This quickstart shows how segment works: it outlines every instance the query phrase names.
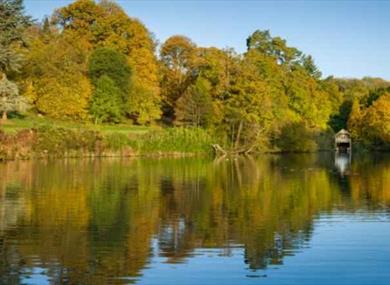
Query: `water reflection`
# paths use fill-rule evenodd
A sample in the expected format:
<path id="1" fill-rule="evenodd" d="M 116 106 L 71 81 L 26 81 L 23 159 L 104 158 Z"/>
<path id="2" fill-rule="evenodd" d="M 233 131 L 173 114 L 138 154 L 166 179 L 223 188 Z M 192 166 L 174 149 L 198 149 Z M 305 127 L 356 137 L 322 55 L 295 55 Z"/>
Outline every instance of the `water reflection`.
<path id="1" fill-rule="evenodd" d="M 350 152 L 336 152 L 335 155 L 335 165 L 341 176 L 348 175 L 350 170 L 351 162 L 351 157 L 352 157 Z"/>
<path id="2" fill-rule="evenodd" d="M 243 277 L 264 276 L 251 272 L 275 265 L 282 265 L 286 256 L 294 255 L 309 247 L 315 227 L 314 222 L 319 215 L 332 215 L 335 211 L 369 213 L 386 212 L 390 203 L 390 157 L 365 156 L 354 159 L 352 163 L 346 157 L 336 157 L 335 162 L 331 154 L 316 155 L 262 156 L 255 159 L 239 158 L 216 162 L 206 159 L 114 160 L 83 160 L 16 162 L 0 165 L 0 283 L 9 284 L 25 283 L 30 284 L 58 283 L 77 284 L 127 284 L 143 280 L 146 270 L 167 264 L 181 264 L 208 254 L 211 259 L 226 258 L 233 261 L 239 250 L 241 269 L 248 271 Z M 334 163 L 338 171 L 334 172 Z"/>

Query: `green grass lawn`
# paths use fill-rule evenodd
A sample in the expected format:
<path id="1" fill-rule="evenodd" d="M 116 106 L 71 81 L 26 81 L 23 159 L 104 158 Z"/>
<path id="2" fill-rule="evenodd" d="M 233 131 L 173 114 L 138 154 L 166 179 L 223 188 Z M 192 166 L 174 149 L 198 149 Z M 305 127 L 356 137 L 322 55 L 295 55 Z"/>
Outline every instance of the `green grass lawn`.
<path id="1" fill-rule="evenodd" d="M 102 124 L 96 125 L 92 123 L 86 123 L 67 121 L 56 120 L 43 117 L 31 116 L 32 115 L 21 118 L 11 118 L 7 120 L 5 124 L 0 127 L 0 129 L 9 134 L 14 134 L 21 130 L 25 129 L 36 128 L 43 125 L 50 125 L 58 127 L 68 128 L 75 129 L 90 129 L 98 131 L 102 133 L 118 133 L 129 134 L 127 133 L 141 134 L 146 133 L 153 129 L 159 127 L 148 127 L 131 125 L 131 123 L 127 124 L 118 124 L 114 125 Z"/>

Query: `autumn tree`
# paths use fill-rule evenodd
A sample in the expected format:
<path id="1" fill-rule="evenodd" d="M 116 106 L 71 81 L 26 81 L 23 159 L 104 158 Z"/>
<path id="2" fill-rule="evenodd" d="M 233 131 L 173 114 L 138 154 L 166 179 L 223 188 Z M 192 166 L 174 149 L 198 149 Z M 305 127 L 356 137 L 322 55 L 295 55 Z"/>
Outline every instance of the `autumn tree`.
<path id="1" fill-rule="evenodd" d="M 210 125 L 213 119 L 213 105 L 210 93 L 211 87 L 210 83 L 205 79 L 201 77 L 198 77 L 195 83 L 188 88 L 183 96 L 178 99 L 175 110 L 177 124 L 189 125 L 199 127 L 206 127 Z"/>
<path id="2" fill-rule="evenodd" d="M 95 44 L 96 46 L 97 38 L 101 29 L 99 24 L 103 17 L 103 11 L 101 7 L 96 4 L 94 0 L 77 0 L 69 5 L 56 10 L 53 14 L 51 19 L 52 23 L 60 27 L 60 28 L 64 33 L 70 35 L 75 41 L 83 40 L 85 44 L 85 49 L 92 50 Z"/>
<path id="3" fill-rule="evenodd" d="M 160 119 L 162 113 L 161 110 L 161 104 L 162 100 L 160 88 L 160 77 L 158 73 L 159 69 L 157 59 L 155 55 L 155 43 L 150 33 L 140 21 L 131 18 L 130 29 L 133 36 L 129 43 L 128 50 L 128 56 L 130 65 L 133 68 L 132 87 L 129 97 L 129 107 L 128 111 L 130 115 L 135 116 L 138 123 L 144 125 Z"/>
<path id="4" fill-rule="evenodd" d="M 50 117 L 56 118 L 85 119 L 88 113 L 88 108 L 91 92 L 91 88 L 89 80 L 87 76 L 86 54 L 82 43 L 75 41 L 55 32 L 51 37 L 49 41 L 38 36 L 32 41 L 26 71 L 29 75 L 29 84 L 25 95 L 35 107 L 37 111 Z"/>
<path id="5" fill-rule="evenodd" d="M 154 53 L 155 49 L 155 44 L 151 35 L 142 23 L 135 19 L 131 18 L 124 12 L 122 8 L 115 3 L 107 0 L 96 3 L 90 0 L 78 0 L 71 4 L 56 11 L 53 17 L 53 22 L 60 26 L 65 32 L 72 35 L 72 37 L 85 41 L 85 46 L 88 51 L 101 47 L 105 47 L 116 50 L 126 56 L 127 61 L 132 70 L 131 84 L 131 88 L 127 94 L 128 100 L 127 113 L 136 119 L 138 123 L 144 124 L 149 123 L 160 118 L 160 103 L 161 99 L 158 72 L 158 63 Z"/>
<path id="6" fill-rule="evenodd" d="M 325 88 L 330 97 L 331 104 L 333 110 L 328 123 L 331 128 L 336 132 L 343 128 L 348 128 L 354 137 L 355 140 L 363 139 L 362 135 L 361 122 L 363 114 L 367 108 L 371 106 L 378 98 L 390 90 L 390 83 L 382 79 L 366 77 L 360 80 L 356 79 L 340 79 L 331 77 L 322 81 L 321 83 Z"/>
<path id="7" fill-rule="evenodd" d="M 363 126 L 362 127 L 365 138 L 372 144 L 377 147 L 390 147 L 390 94 L 387 93 L 374 102 L 370 107 L 366 110 L 364 118 L 362 121 Z"/>
<path id="8" fill-rule="evenodd" d="M 257 30 L 247 38 L 247 52 L 239 54 L 230 49 L 223 50 L 213 47 L 199 47 L 187 37 L 178 35 L 168 38 L 160 47 L 159 61 L 155 55 L 156 41 L 144 24 L 128 15 L 118 4 L 109 0 L 77 0 L 59 9 L 42 23 L 29 28 L 28 34 L 31 41 L 18 86 L 37 112 L 50 117 L 86 120 L 91 117 L 97 122 L 115 123 L 126 117 L 141 125 L 152 124 L 163 116 L 164 122 L 206 128 L 233 150 L 245 151 L 278 145 L 281 150 L 316 149 L 316 136 L 333 132 L 348 126 L 356 140 L 359 136 L 368 141 L 386 142 L 386 137 L 380 137 L 378 132 L 387 133 L 380 121 L 387 122 L 384 116 L 390 83 L 377 78 L 349 79 L 322 78 L 322 74 L 311 56 L 289 45 L 285 39 L 273 35 L 268 31 Z M 25 30 L 32 21 L 23 14 L 23 6 L 21 0 L 0 0 L 0 74 L 15 79 L 13 72 L 20 67 L 20 50 L 25 48 Z M 9 84 L 4 83 L 10 98 L 15 94 Z"/>
<path id="9" fill-rule="evenodd" d="M 361 108 L 359 101 L 359 100 L 355 99 L 352 103 L 350 108 L 347 127 L 351 134 L 354 139 L 358 141 L 363 139 L 362 134 L 362 120 L 364 116 L 364 112 Z"/>
<path id="10" fill-rule="evenodd" d="M 160 106 L 161 98 L 158 71 L 158 62 L 155 53 L 155 43 L 153 37 L 144 25 L 136 19 L 130 17 L 124 12 L 122 8 L 112 1 L 104 0 L 98 4 L 103 10 L 104 18 L 101 24 L 102 28 L 105 32 L 101 35 L 97 44 L 103 46 L 114 48 L 127 56 L 128 62 L 132 68 L 131 87 L 128 97 L 128 106 L 127 111 L 129 115 L 135 117 L 137 122 L 141 124 L 147 124 L 159 119 L 161 115 Z"/>
<path id="11" fill-rule="evenodd" d="M 369 94 L 371 87 L 362 80 L 352 79 L 334 79 L 335 83 L 337 84 L 342 95 L 345 100 L 349 100 L 354 101 L 352 100 L 357 99 L 359 100 Z"/>
<path id="12" fill-rule="evenodd" d="M 255 58 L 247 57 L 239 64 L 239 69 L 232 80 L 230 88 L 229 94 L 226 100 L 225 115 L 224 121 L 226 125 L 229 139 L 232 147 L 236 150 L 242 149 L 246 151 L 250 151 L 264 143 L 270 130 L 275 118 L 272 97 L 268 95 L 271 93 L 270 85 L 259 76 L 260 71 L 257 66 Z"/>
<path id="13" fill-rule="evenodd" d="M 214 47 L 209 48 L 199 48 L 198 55 L 199 56 L 197 68 L 201 74 L 203 78 L 206 78 L 209 82 L 211 86 L 211 95 L 214 99 L 223 100 L 226 96 L 229 91 L 230 84 L 234 74 L 238 69 L 239 61 L 239 56 L 231 49 L 222 50 Z"/>
<path id="14" fill-rule="evenodd" d="M 336 81 L 333 77 L 330 76 L 323 80 L 319 80 L 318 83 L 319 84 L 321 89 L 328 94 L 328 98 L 330 102 L 330 106 L 332 114 L 335 114 L 339 109 L 341 105 L 344 101 L 344 98 L 342 92 L 340 92 L 340 89 Z"/>
<path id="15" fill-rule="evenodd" d="M 181 96 L 183 96 L 186 90 L 194 81 L 197 75 L 197 47 L 189 38 L 177 35 L 171 37 L 165 41 L 161 47 L 160 54 L 162 65 L 162 87 L 163 97 L 165 101 L 165 112 L 167 116 L 173 117 L 173 114 L 176 102 Z"/>

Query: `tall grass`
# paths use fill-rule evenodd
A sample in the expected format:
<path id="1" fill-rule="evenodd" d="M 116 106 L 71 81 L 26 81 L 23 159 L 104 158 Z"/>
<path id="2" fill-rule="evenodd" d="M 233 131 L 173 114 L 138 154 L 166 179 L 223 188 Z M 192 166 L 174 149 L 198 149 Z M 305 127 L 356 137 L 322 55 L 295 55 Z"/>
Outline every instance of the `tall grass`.
<path id="1" fill-rule="evenodd" d="M 212 137 L 206 130 L 199 128 L 178 128 L 170 128 L 152 132 L 138 137 L 139 138 L 132 141 L 137 144 L 135 146 L 141 153 L 160 152 L 171 152 L 194 153 L 203 153 L 210 152 L 213 141 Z"/>
<path id="2" fill-rule="evenodd" d="M 103 156 L 110 156 L 155 155 L 167 155 L 209 153 L 212 149 L 211 146 L 213 142 L 212 136 L 205 130 L 198 128 L 171 128 L 151 129 L 147 132 L 126 132 L 122 129 L 119 131 L 102 132 L 95 129 L 83 128 L 67 128 L 63 126 L 59 127 L 52 125 L 43 124 L 35 128 L 22 130 L 15 133 L 0 133 L 0 160 L 8 159 L 42 157 L 62 157 Z"/>

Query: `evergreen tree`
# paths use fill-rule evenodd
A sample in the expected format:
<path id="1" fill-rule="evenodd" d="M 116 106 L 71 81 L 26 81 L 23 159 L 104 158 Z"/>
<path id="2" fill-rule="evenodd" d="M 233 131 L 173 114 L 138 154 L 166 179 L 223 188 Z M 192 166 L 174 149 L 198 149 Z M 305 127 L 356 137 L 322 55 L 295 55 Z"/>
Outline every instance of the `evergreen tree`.
<path id="1" fill-rule="evenodd" d="M 20 70 L 22 57 L 20 52 L 18 52 L 18 48 L 26 43 L 24 32 L 27 27 L 31 25 L 32 22 L 31 17 L 24 15 L 24 8 L 22 0 L 0 0 L 0 79 L 5 72 L 12 71 L 16 71 Z"/>
<path id="2" fill-rule="evenodd" d="M 26 43 L 24 31 L 31 25 L 32 21 L 30 17 L 24 14 L 23 0 L 0 0 L 0 101 L 0 110 L 2 113 L 2 121 L 7 120 L 7 112 L 19 110 L 21 105 L 24 101 L 19 95 L 18 86 L 7 79 L 7 73 L 20 71 L 23 57 L 22 56 L 20 50 Z"/>

